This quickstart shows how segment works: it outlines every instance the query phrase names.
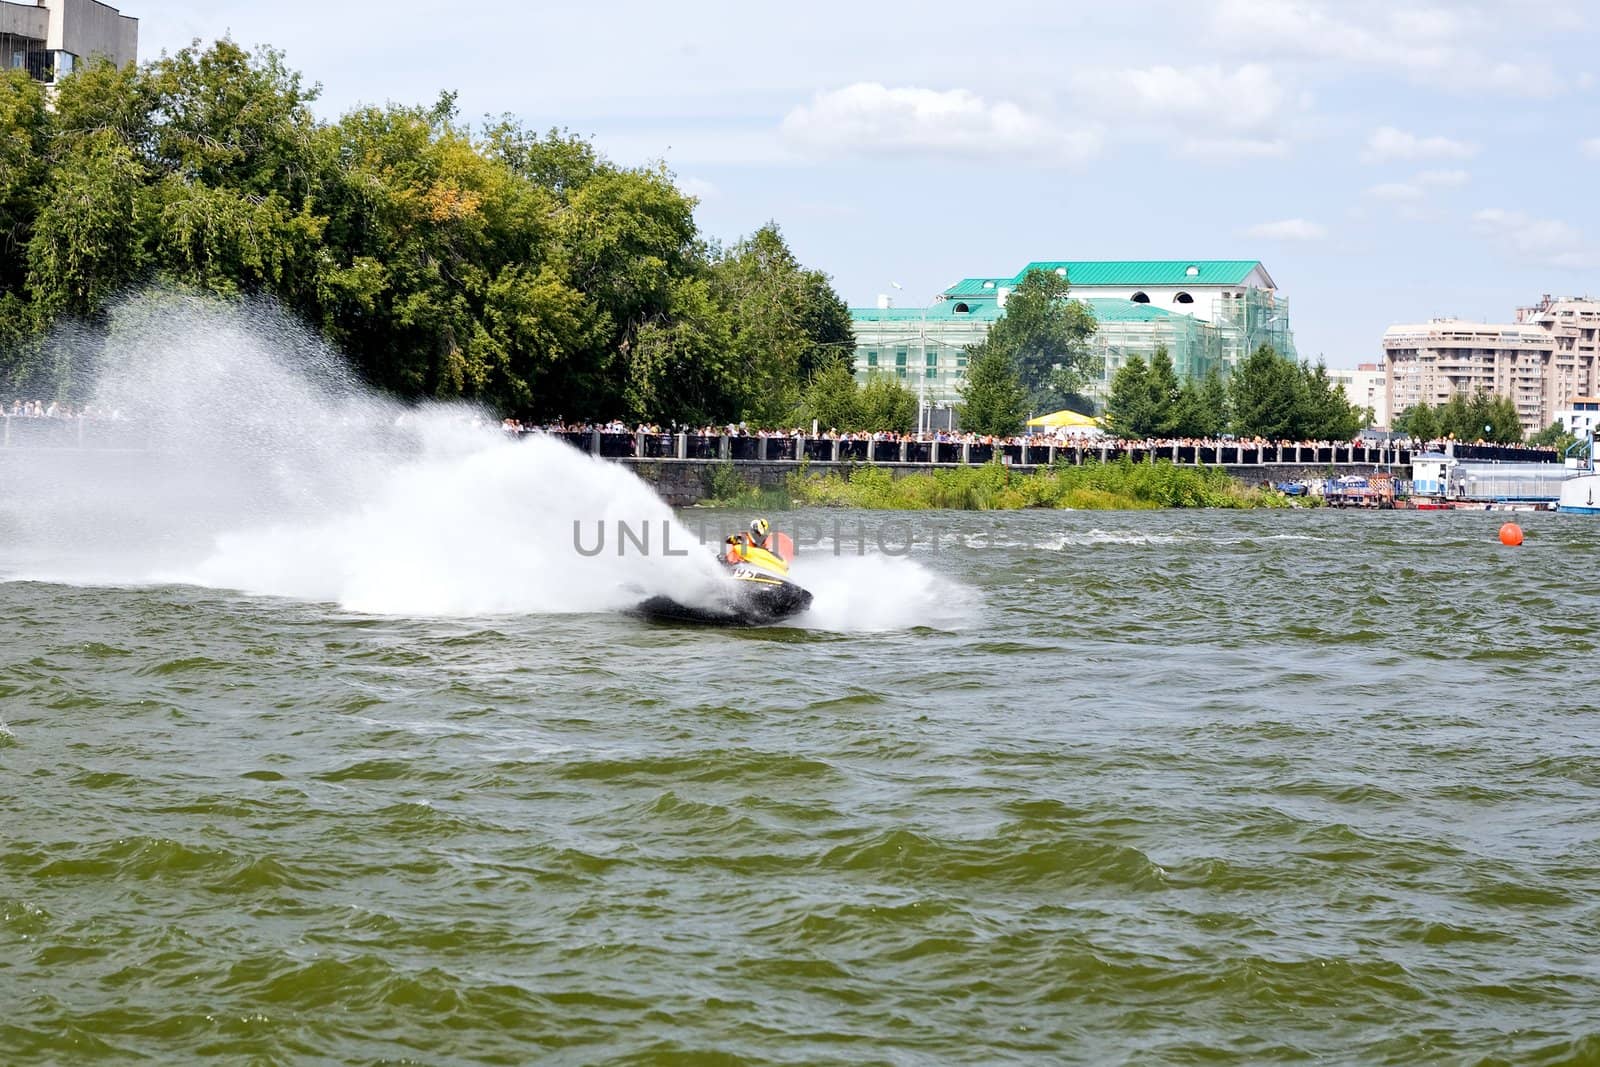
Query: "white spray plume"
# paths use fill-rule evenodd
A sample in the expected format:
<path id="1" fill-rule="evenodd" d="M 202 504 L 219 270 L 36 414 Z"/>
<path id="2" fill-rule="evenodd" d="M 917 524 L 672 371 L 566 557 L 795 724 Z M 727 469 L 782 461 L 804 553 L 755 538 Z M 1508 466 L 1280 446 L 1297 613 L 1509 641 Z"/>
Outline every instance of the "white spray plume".
<path id="1" fill-rule="evenodd" d="M 711 554 L 655 493 L 628 470 L 542 436 L 513 441 L 485 413 L 465 404 L 405 405 L 362 386 L 338 356 L 271 304 L 222 302 L 155 291 L 118 308 L 101 357 L 94 404 L 119 411 L 143 444 L 134 450 L 73 456 L 38 450 L 0 470 L 0 571 L 19 577 L 89 584 L 185 583 L 329 603 L 362 613 L 434 616 L 614 611 L 654 594 L 703 603 L 720 574 Z M 816 606 L 800 623 L 835 629 L 882 629 L 959 623 L 961 590 L 908 560 L 882 561 L 876 566 L 819 558 L 797 566 L 797 577 L 815 582 Z M 653 538 L 650 553 L 617 550 L 622 523 Z M 608 539 L 602 552 L 591 552 L 602 529 Z M 663 553 L 664 530 L 674 549 L 685 555 Z M 871 589 L 873 576 L 896 590 Z"/>

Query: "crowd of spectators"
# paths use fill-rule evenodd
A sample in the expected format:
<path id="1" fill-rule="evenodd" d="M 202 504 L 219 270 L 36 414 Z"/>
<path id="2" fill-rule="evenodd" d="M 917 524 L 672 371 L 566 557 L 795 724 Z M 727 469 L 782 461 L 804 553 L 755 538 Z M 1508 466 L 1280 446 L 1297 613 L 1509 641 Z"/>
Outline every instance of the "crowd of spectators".
<path id="1" fill-rule="evenodd" d="M 647 424 L 630 425 L 618 419 L 602 423 L 561 421 L 534 426 L 508 417 L 501 426 L 507 432 L 518 436 L 532 433 L 565 434 L 589 433 L 654 435 L 684 433 L 696 437 L 772 438 L 877 442 L 950 443 L 1000 447 L 1021 445 L 1075 448 L 1098 451 L 1104 447 L 1114 453 L 1162 453 L 1177 448 L 1213 449 L 1223 447 L 1252 450 L 1284 448 L 1325 449 L 1351 446 L 1411 451 L 1442 450 L 1450 440 L 1425 441 L 1402 436 L 1358 437 L 1350 441 L 1306 440 L 1273 441 L 1260 437 L 1153 438 L 1137 439 L 1118 438 L 1100 431 L 1077 427 L 1038 431 L 1028 435 L 998 436 L 948 430 L 916 432 L 881 431 L 877 432 L 840 431 L 832 428 L 814 433 L 803 428 L 777 429 L 752 429 L 744 422 L 694 427 Z M 1550 450 L 1528 445 L 1499 445 L 1510 452 L 1526 452 L 1530 459 L 1545 457 Z"/>
<path id="2" fill-rule="evenodd" d="M 119 410 L 90 404 L 75 404 L 54 400 L 46 401 L 15 398 L 8 403 L 0 401 L 0 416 L 15 418 L 35 418 L 68 420 L 75 419 L 118 419 L 122 417 Z"/>
<path id="3" fill-rule="evenodd" d="M 1443 450 L 1450 440 L 1421 440 L 1396 435 L 1382 439 L 1358 438 L 1352 441 L 1269 441 L 1265 439 L 1232 437 L 1124 439 L 1082 427 L 1043 430 L 1021 436 L 999 436 L 941 429 L 921 432 L 820 430 L 815 433 L 803 428 L 775 429 L 750 428 L 746 422 L 699 426 L 664 426 L 656 423 L 630 424 L 615 419 L 605 422 L 557 421 L 539 425 L 508 416 L 500 422 L 501 431 L 517 437 L 536 433 L 562 435 L 594 433 L 660 435 L 684 433 L 694 437 L 718 438 L 725 435 L 736 438 L 803 439 L 878 443 L 949 443 L 1001 447 L 1022 445 L 1070 448 L 1117 453 L 1162 453 L 1177 448 L 1211 449 L 1221 447 L 1250 449 L 1289 447 L 1320 449 L 1348 446 L 1386 447 L 1414 452 Z M 124 417 L 118 408 L 58 401 L 14 398 L 0 403 L 0 417 L 67 420 L 81 419 L 120 420 Z M 1508 453 L 1526 453 L 1529 459 L 1546 458 L 1550 450 L 1525 444 L 1496 445 Z"/>

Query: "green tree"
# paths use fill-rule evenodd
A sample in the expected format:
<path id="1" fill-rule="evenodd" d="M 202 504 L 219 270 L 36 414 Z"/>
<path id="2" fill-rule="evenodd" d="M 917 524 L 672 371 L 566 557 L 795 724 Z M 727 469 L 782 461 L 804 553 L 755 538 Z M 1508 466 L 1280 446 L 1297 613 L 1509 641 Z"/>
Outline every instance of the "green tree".
<path id="1" fill-rule="evenodd" d="M 1028 394 L 1021 382 L 1008 352 L 993 343 L 992 330 L 990 339 L 968 347 L 969 358 L 966 380 L 961 390 L 962 401 L 957 407 L 962 428 L 976 433 L 1009 436 L 1020 432 L 1023 427 Z"/>
<path id="2" fill-rule="evenodd" d="M 1320 361 L 1314 366 L 1302 364 L 1299 368 L 1301 379 L 1298 395 L 1299 404 L 1298 423 L 1294 430 L 1294 436 L 1303 439 L 1337 441 L 1354 439 L 1365 423 L 1365 411 L 1349 403 L 1342 386 L 1336 385 L 1330 380 L 1324 364 Z"/>
<path id="3" fill-rule="evenodd" d="M 821 429 L 853 430 L 857 428 L 862 418 L 861 392 L 850 366 L 843 359 L 831 362 L 816 373 L 806 385 L 796 422 L 803 424 L 814 420 Z"/>
<path id="4" fill-rule="evenodd" d="M 45 186 L 49 140 L 49 118 L 42 86 L 21 70 L 0 71 L 0 292 L 20 290 L 27 271 L 24 252 L 29 240 Z"/>
<path id="5" fill-rule="evenodd" d="M 1006 300 L 1004 312 L 991 326 L 985 342 L 1008 357 L 1026 391 L 1028 405 L 1036 410 L 1049 411 L 1072 405 L 1087 408 L 1083 393 L 1092 375 L 1099 372 L 1087 345 L 1097 326 L 1093 313 L 1084 303 L 1069 299 L 1069 282 L 1064 276 L 1038 269 L 1029 271 Z"/>
<path id="6" fill-rule="evenodd" d="M 1169 437 L 1179 434 L 1183 413 L 1180 406 L 1182 390 L 1169 354 L 1165 346 L 1158 346 L 1150 361 L 1148 384 L 1154 409 L 1153 435 L 1160 437 Z"/>
<path id="7" fill-rule="evenodd" d="M 1108 427 L 1121 438 L 1142 439 L 1152 435 L 1161 416 L 1157 406 L 1156 393 L 1152 386 L 1150 369 L 1142 357 L 1135 353 L 1114 374 L 1106 405 L 1106 418 Z"/>
<path id="8" fill-rule="evenodd" d="M 1218 371 L 1213 366 L 1202 379 L 1185 381 L 1175 406 L 1173 421 L 1175 436 L 1203 438 L 1219 436 L 1228 425 L 1228 404 L 1227 389 Z"/>
<path id="9" fill-rule="evenodd" d="M 731 317 L 734 352 L 743 386 L 742 414 L 760 425 L 777 425 L 789 417 L 800 401 L 800 385 L 829 363 L 848 363 L 855 344 L 848 309 L 822 273 L 802 267 L 786 244 L 776 223 L 769 222 L 754 234 L 738 242 L 715 258 L 711 268 L 714 294 Z"/>
<path id="10" fill-rule="evenodd" d="M 1480 391 L 1470 398 L 1458 393 L 1452 396 L 1436 410 L 1439 435 L 1466 442 L 1485 441 L 1499 443 L 1514 443 L 1522 441 L 1524 434 L 1514 403 L 1508 398 L 1498 397 L 1485 391 Z"/>
<path id="11" fill-rule="evenodd" d="M 723 421 L 736 411 L 741 393 L 727 314 L 714 303 L 706 278 L 680 279 L 664 313 L 641 327 L 629 353 L 628 413 L 636 419 L 682 425 L 701 426 Z"/>
<path id="12" fill-rule="evenodd" d="M 1294 361 L 1280 355 L 1269 345 L 1263 344 L 1241 363 L 1231 378 L 1229 399 L 1234 432 L 1240 436 L 1278 440 L 1295 438 L 1302 406 L 1301 395 L 1304 383 Z"/>
<path id="13" fill-rule="evenodd" d="M 146 255 L 140 239 L 147 209 L 142 195 L 144 172 L 138 157 L 110 131 L 101 131 L 70 145 L 52 167 L 27 248 L 27 290 L 40 316 L 51 321 L 58 315 L 87 316 L 99 311 L 111 297 L 139 275 Z"/>
<path id="14" fill-rule="evenodd" d="M 1213 369 L 1203 379 L 1179 382 L 1167 349 L 1159 346 L 1148 365 L 1135 354 L 1114 376 L 1110 395 L 1107 402 L 1107 418 L 1114 432 L 1125 438 L 1165 437 L 1208 437 L 1220 434 L 1227 425 L 1227 390 L 1219 374 Z"/>
<path id="15" fill-rule="evenodd" d="M 1562 422 L 1556 421 L 1536 433 L 1528 436 L 1527 444 L 1537 447 L 1552 448 L 1563 453 L 1577 443 L 1579 438 L 1568 430 Z"/>
<path id="16" fill-rule="evenodd" d="M 0 374 L 66 389 L 69 382 L 39 339 L 66 319 L 98 329 L 116 296 L 147 280 L 231 299 L 271 297 L 320 330 L 371 383 L 402 396 L 468 397 L 531 418 L 629 417 L 659 421 L 709 422 L 748 415 L 767 422 L 791 417 L 804 383 L 847 361 L 854 348 L 848 312 L 823 273 L 799 265 L 773 224 L 724 251 L 710 251 L 694 224 L 694 202 L 661 167 L 621 168 L 565 130 L 534 133 L 505 118 L 477 132 L 459 122 L 452 94 L 426 106 L 362 107 L 325 123 L 310 111 L 318 93 L 272 49 L 248 51 L 226 40 L 187 48 L 136 68 L 89 62 L 59 81 L 51 113 L 37 84 L 20 72 L 0 72 Z"/>
<path id="17" fill-rule="evenodd" d="M 1443 436 L 1436 411 L 1424 401 L 1412 406 L 1394 418 L 1392 429 L 1395 433 L 1405 435 L 1420 441 L 1431 441 Z"/>
<path id="18" fill-rule="evenodd" d="M 881 431 L 910 432 L 915 428 L 919 410 L 919 399 L 896 378 L 886 374 L 873 372 L 861 388 L 859 401 L 860 419 L 853 429 L 861 431 Z"/>

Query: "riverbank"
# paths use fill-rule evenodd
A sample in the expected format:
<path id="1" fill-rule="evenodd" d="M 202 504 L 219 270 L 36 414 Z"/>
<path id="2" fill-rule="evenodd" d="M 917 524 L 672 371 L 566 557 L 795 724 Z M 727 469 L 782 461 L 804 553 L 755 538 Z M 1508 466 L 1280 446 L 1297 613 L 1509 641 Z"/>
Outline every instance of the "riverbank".
<path id="1" fill-rule="evenodd" d="M 777 509 L 798 505 L 890 510 L 1020 510 L 1024 509 L 1145 510 L 1172 508 L 1282 508 L 1294 506 L 1284 494 L 1270 489 L 1249 486 L 1219 468 L 1179 466 L 1170 462 L 1134 463 L 1124 458 L 1113 462 L 1043 468 L 1023 474 L 999 464 L 896 475 L 884 467 L 864 465 L 849 471 L 820 474 L 802 471 L 791 474 L 781 489 L 744 487 L 735 473 L 713 478 L 709 503 Z"/>

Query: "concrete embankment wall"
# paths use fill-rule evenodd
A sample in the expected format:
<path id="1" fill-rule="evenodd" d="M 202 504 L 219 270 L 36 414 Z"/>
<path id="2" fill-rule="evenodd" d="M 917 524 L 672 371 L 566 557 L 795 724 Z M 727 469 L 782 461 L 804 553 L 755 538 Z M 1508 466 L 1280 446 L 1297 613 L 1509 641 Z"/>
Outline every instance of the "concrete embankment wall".
<path id="1" fill-rule="evenodd" d="M 713 469 L 724 465 L 723 461 L 623 458 L 616 461 L 630 468 L 672 506 L 683 507 L 699 503 L 707 498 Z M 836 472 L 847 474 L 860 464 L 809 461 L 803 464 L 792 461 L 744 461 L 731 464 L 745 484 L 755 488 L 774 489 L 783 487 L 790 476 L 800 471 L 820 475 Z M 1252 487 L 1267 482 L 1295 481 L 1328 475 L 1328 465 L 1296 464 L 1225 465 L 1221 468 L 1242 483 Z M 951 465 L 917 464 L 878 464 L 896 478 L 911 474 L 957 469 Z M 1010 469 L 1018 475 L 1032 474 L 1041 467 L 1012 465 Z"/>

